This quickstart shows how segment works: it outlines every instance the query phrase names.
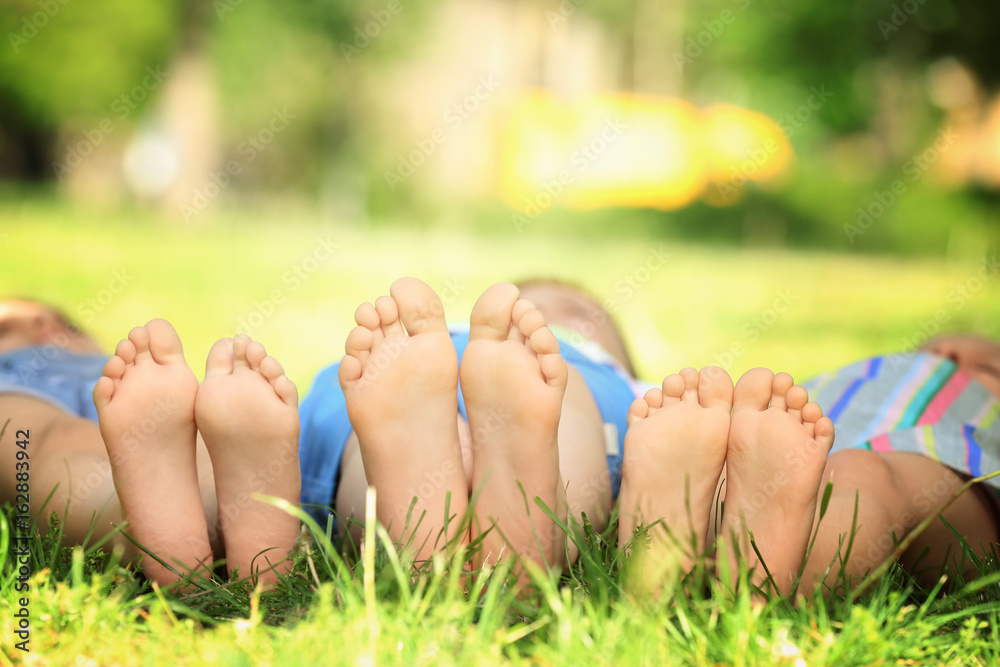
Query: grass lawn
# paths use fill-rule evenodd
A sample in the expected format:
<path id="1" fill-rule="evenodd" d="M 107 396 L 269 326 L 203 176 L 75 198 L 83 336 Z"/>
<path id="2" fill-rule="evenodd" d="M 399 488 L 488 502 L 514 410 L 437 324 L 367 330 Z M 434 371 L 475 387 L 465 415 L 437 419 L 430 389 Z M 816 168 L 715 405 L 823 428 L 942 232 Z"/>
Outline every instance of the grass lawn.
<path id="1" fill-rule="evenodd" d="M 260 214 L 224 217 L 200 226 L 168 227 L 142 217 L 103 216 L 34 203 L 19 207 L 0 203 L 0 292 L 44 299 L 61 307 L 110 349 L 133 325 L 164 316 L 176 325 L 197 374 L 214 339 L 248 329 L 280 360 L 304 396 L 317 371 L 340 357 L 356 304 L 384 293 L 395 276 L 418 275 L 440 291 L 452 319 L 466 317 L 477 295 L 493 281 L 553 275 L 579 283 L 598 295 L 621 323 L 642 375 L 655 381 L 685 365 L 721 364 L 734 375 L 761 364 L 790 372 L 798 379 L 876 353 L 911 348 L 936 330 L 969 331 L 1000 337 L 1000 285 L 994 267 L 973 251 L 920 259 L 689 246 L 660 240 L 560 238 L 546 233 L 542 219 L 523 235 L 480 237 L 400 228 L 326 225 L 303 216 L 288 221 Z M 92 552 L 64 550 L 41 538 L 31 546 L 39 571 L 31 581 L 31 654 L 14 649 L 17 573 L 9 557 L 0 571 L 3 660 L 40 664 L 408 664 L 727 664 L 746 665 L 997 664 L 1000 660 L 1000 570 L 995 562 L 983 566 L 989 575 L 947 591 L 917 589 L 902 573 L 892 569 L 853 605 L 833 596 L 792 605 L 779 599 L 755 610 L 748 595 L 708 581 L 709 595 L 685 595 L 675 578 L 666 577 L 660 599 L 631 596 L 622 586 L 630 569 L 610 536 L 589 535 L 580 564 L 561 579 L 539 572 L 533 578 L 537 590 L 520 598 L 503 585 L 503 571 L 477 573 L 463 593 L 456 566 L 443 560 L 426 565 L 426 574 L 413 578 L 387 545 L 366 549 L 367 562 L 343 561 L 316 526 L 311 553 L 275 593 L 258 596 L 237 584 L 184 598 L 145 588 L 112 561 Z M 0 538 L 4 553 L 13 529 L 3 523 Z"/>

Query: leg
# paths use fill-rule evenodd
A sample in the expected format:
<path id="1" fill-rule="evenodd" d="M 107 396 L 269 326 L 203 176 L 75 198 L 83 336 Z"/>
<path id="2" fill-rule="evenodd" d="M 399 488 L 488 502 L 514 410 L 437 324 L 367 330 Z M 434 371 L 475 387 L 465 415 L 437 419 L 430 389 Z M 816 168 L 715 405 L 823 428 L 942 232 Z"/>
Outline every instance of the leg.
<path id="1" fill-rule="evenodd" d="M 377 516 L 395 542 L 403 545 L 421 561 L 446 545 L 467 545 L 468 533 L 463 529 L 468 503 L 468 486 L 464 471 L 457 422 L 458 360 L 446 325 L 441 302 L 431 288 L 419 280 L 406 278 L 396 281 L 390 289 L 391 297 L 379 297 L 374 308 L 364 303 L 356 312 L 357 327 L 349 334 L 339 376 L 347 403 L 348 414 L 357 437 L 366 481 L 377 490 Z M 341 474 L 358 481 L 356 462 Z M 409 526 L 406 519 L 413 497 L 418 497 Z M 434 487 L 430 494 L 420 494 L 417 489 L 428 482 Z"/>
<path id="2" fill-rule="evenodd" d="M 100 430 L 111 465 L 115 487 L 131 536 L 180 572 L 197 570 L 206 575 L 212 556 L 196 466 L 196 434 L 193 405 L 199 384 L 184 359 L 180 341 L 172 327 L 164 320 L 154 320 L 144 327 L 137 327 L 121 342 L 94 390 L 94 398 L 100 421 Z M 143 568 L 151 578 L 163 585 L 174 582 L 178 577 L 154 559 L 146 558 Z"/>
<path id="3" fill-rule="evenodd" d="M 211 459 L 217 495 L 219 524 L 224 542 L 227 565 L 230 570 L 238 568 L 241 576 L 258 576 L 265 585 L 273 584 L 277 576 L 272 567 L 281 561 L 283 570 L 290 566 L 286 559 L 297 538 L 299 523 L 294 516 L 279 508 L 254 498 L 255 492 L 283 499 L 294 506 L 299 503 L 300 479 L 298 455 L 299 422 L 297 408 L 297 390 L 274 358 L 267 356 L 263 346 L 243 334 L 233 339 L 222 339 L 214 345 L 208 356 L 205 379 L 198 391 L 193 413 Z"/>
<path id="4" fill-rule="evenodd" d="M 803 592 L 809 592 L 816 586 L 836 587 L 854 516 L 856 498 L 858 515 L 853 545 L 843 573 L 848 586 L 858 583 L 863 576 L 889 558 L 895 550 L 895 546 L 962 486 L 963 481 L 954 471 L 931 459 L 916 454 L 898 453 L 877 453 L 865 450 L 842 450 L 831 455 L 826 465 L 821 492 L 827 481 L 834 483 L 827 514 L 822 521 L 812 557 L 807 565 L 803 582 Z M 961 548 L 954 536 L 941 521 L 934 521 L 903 555 L 901 561 L 913 575 L 932 582 L 961 559 Z M 998 541 L 998 527 L 987 503 L 971 490 L 962 496 L 944 512 L 944 517 L 975 548 Z M 966 570 L 965 576 L 975 574 Z"/>
<path id="5" fill-rule="evenodd" d="M 690 569 L 697 554 L 703 553 L 711 532 L 712 512 L 719 478 L 725 461 L 733 396 L 733 383 L 728 374 L 720 368 L 706 367 L 700 373 L 689 367 L 664 379 L 662 390 L 651 389 L 643 399 L 637 399 L 630 410 L 619 512 L 619 544 L 622 549 L 632 539 L 635 528 L 662 518 L 666 524 L 653 533 L 660 539 L 665 539 L 667 529 L 678 544 L 688 545 L 690 536 L 694 537 L 694 553 L 681 553 L 680 566 L 683 572 Z"/>
<path id="6" fill-rule="evenodd" d="M 749 536 L 752 531 L 763 562 L 771 573 L 780 594 L 788 594 L 803 562 L 817 504 L 817 492 L 833 437 L 833 425 L 816 404 L 809 402 L 805 388 L 795 385 L 788 374 L 773 375 L 769 370 L 760 368 L 749 371 L 737 382 L 734 393 L 732 422 L 728 446 L 726 491 L 721 535 L 732 540 L 721 567 L 728 567 L 731 576 L 737 576 L 737 550 L 754 569 L 752 579 L 755 585 L 766 588 L 767 576 L 751 546 Z"/>

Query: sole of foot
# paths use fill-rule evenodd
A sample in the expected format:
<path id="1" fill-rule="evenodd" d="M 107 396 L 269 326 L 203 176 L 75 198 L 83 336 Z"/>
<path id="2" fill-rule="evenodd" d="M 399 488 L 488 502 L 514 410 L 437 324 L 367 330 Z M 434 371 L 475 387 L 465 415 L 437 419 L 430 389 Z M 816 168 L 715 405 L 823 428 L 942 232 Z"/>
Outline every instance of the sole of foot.
<path id="1" fill-rule="evenodd" d="M 180 573 L 195 572 L 204 577 L 213 559 L 198 482 L 196 464 L 196 434 L 194 405 L 199 383 L 185 361 L 179 336 L 168 322 L 158 319 L 132 330 L 127 339 L 119 343 L 94 390 L 100 429 L 111 463 L 113 478 L 128 532 L 138 543 L 170 566 L 164 566 L 148 555 L 143 560 L 144 573 L 163 587 L 176 582 Z"/>
<path id="2" fill-rule="evenodd" d="M 478 299 L 471 313 L 469 342 L 461 362 L 461 384 L 468 417 L 472 445 L 474 510 L 473 538 L 487 531 L 480 559 L 494 561 L 504 549 L 547 565 L 560 565 L 567 535 L 536 505 L 536 497 L 564 521 L 567 515 L 566 494 L 559 468 L 558 433 L 562 403 L 568 380 L 568 369 L 559 351 L 559 344 L 540 311 L 529 302 L 520 299 L 517 287 L 505 282 L 488 288 Z"/>
<path id="3" fill-rule="evenodd" d="M 298 536 L 298 519 L 284 510 L 254 497 L 257 493 L 282 499 L 294 505 L 299 504 L 300 474 L 298 456 L 299 425 L 296 388 L 275 359 L 267 355 L 264 346 L 244 335 L 218 340 L 210 351 L 206 363 L 206 376 L 198 391 L 195 407 L 196 422 L 212 461 L 219 512 L 218 526 L 223 536 L 227 566 L 231 573 L 236 569 L 241 577 L 255 576 L 264 586 L 274 584 L 278 572 L 288 568 L 286 559 Z"/>
<path id="4" fill-rule="evenodd" d="M 358 439 L 368 483 L 376 488 L 377 518 L 387 528 L 392 539 L 421 561 L 436 550 L 467 543 L 467 530 L 463 529 L 468 501 L 468 482 L 465 475 L 459 438 L 457 401 L 458 360 L 444 317 L 443 304 L 430 286 L 414 278 L 403 278 L 393 283 L 389 295 L 361 305 L 354 314 L 357 324 L 346 340 L 346 352 L 339 369 L 339 379 L 346 398 L 348 414 Z"/>
<path id="5" fill-rule="evenodd" d="M 726 494 L 721 534 L 731 540 L 726 566 L 732 579 L 736 577 L 737 561 L 733 543 L 754 571 L 751 581 L 763 590 L 772 587 L 750 544 L 750 532 L 779 593 L 788 595 L 802 567 L 813 525 L 822 476 L 834 437 L 833 425 L 816 402 L 809 402 L 806 390 L 795 384 L 787 373 L 774 374 L 767 369 L 757 368 L 740 377 L 735 387 L 727 463 Z"/>
<path id="6" fill-rule="evenodd" d="M 698 556 L 704 553 L 709 535 L 713 532 L 711 524 L 719 480 L 726 456 L 733 396 L 733 383 L 728 373 L 718 367 L 705 367 L 700 372 L 690 367 L 665 378 L 661 387 L 649 390 L 644 397 L 635 401 L 629 410 L 619 505 L 619 546 L 624 549 L 631 540 L 637 527 L 663 521 L 651 531 L 655 553 L 653 560 L 680 574 L 689 571 Z"/>

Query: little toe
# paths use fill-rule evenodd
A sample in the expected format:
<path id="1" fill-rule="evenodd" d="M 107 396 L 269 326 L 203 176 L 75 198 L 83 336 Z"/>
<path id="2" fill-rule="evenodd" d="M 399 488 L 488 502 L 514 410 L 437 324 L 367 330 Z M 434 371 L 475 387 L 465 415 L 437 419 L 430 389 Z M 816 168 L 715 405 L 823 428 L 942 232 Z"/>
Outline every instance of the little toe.
<path id="1" fill-rule="evenodd" d="M 352 355 L 346 355 L 341 361 L 338 370 L 338 378 L 342 388 L 346 391 L 349 387 L 362 378 L 362 361 Z"/>
<path id="2" fill-rule="evenodd" d="M 285 375 L 281 373 L 271 384 L 279 398 L 287 405 L 294 408 L 298 406 L 298 394 L 296 385 Z M 271 359 L 269 356 L 267 359 Z"/>
<path id="3" fill-rule="evenodd" d="M 699 374 L 697 370 L 688 366 L 680 371 L 680 375 L 684 382 L 684 388 L 680 397 L 682 401 L 698 403 L 698 392 Z"/>
<path id="4" fill-rule="evenodd" d="M 744 410 L 762 411 L 767 408 L 772 395 L 773 373 L 767 368 L 756 368 L 744 373 L 737 382 L 734 389 L 733 405 L 734 413 Z"/>
<path id="5" fill-rule="evenodd" d="M 703 367 L 699 374 L 698 389 L 698 399 L 701 406 L 708 408 L 713 408 L 717 407 L 731 409 L 733 402 L 733 395 L 734 387 L 732 379 L 724 369 L 714 366 Z"/>
<path id="6" fill-rule="evenodd" d="M 149 343 L 149 350 L 154 360 L 158 363 L 169 363 L 177 361 L 183 361 L 183 354 L 181 341 L 174 327 L 167 320 L 156 318 L 147 323 L 146 327 Z"/>
<path id="7" fill-rule="evenodd" d="M 519 291 L 517 287 L 510 283 L 499 283 L 488 288 L 477 300 L 472 310 L 470 318 L 470 340 L 478 340 L 483 339 L 501 341 L 507 340 L 511 326 L 513 308 L 518 299 Z"/>
<path id="8" fill-rule="evenodd" d="M 251 341 L 247 347 L 246 356 L 247 360 L 250 364 L 251 369 L 259 372 L 261 363 L 267 355 L 264 345 L 257 341 Z"/>
<path id="9" fill-rule="evenodd" d="M 250 337 L 244 334 L 237 334 L 233 339 L 234 368 L 250 368 L 250 364 L 247 358 L 247 349 L 252 341 Z"/>
<path id="10" fill-rule="evenodd" d="M 120 357 L 116 355 L 110 358 L 103 368 L 102 376 L 106 377 L 115 382 L 120 381 L 125 372 L 127 363 Z"/>
<path id="11" fill-rule="evenodd" d="M 380 296 L 375 303 L 375 308 L 379 316 L 380 324 L 380 328 L 384 335 L 404 335 L 404 330 L 403 325 L 399 318 L 399 310 L 395 301 L 389 296 Z"/>
<path id="12" fill-rule="evenodd" d="M 788 373 L 780 372 L 772 377 L 771 396 L 769 407 L 784 410 L 788 409 L 786 398 L 787 393 L 794 383 L 793 379 Z"/>
<path id="13" fill-rule="evenodd" d="M 835 430 L 833 422 L 829 417 L 823 416 L 815 422 L 815 439 L 828 453 L 834 442 L 835 438 Z"/>
<path id="14" fill-rule="evenodd" d="M 660 389 L 654 387 L 647 390 L 642 399 L 649 409 L 660 409 L 664 404 L 666 396 L 664 394 Z"/>
<path id="15" fill-rule="evenodd" d="M 93 391 L 93 400 L 98 411 L 103 411 L 111 401 L 114 392 L 115 382 L 106 374 L 97 381 Z"/>
<path id="16" fill-rule="evenodd" d="M 234 369 L 235 358 L 234 357 L 234 342 L 232 338 L 222 338 L 214 343 L 208 354 L 206 361 L 206 377 L 217 375 L 231 375 Z"/>
<path id="17" fill-rule="evenodd" d="M 568 380 L 568 369 L 566 364 L 561 355 L 557 353 L 550 353 L 548 354 L 541 354 L 538 358 L 541 371 L 546 383 L 554 387 L 560 387 L 565 388 Z"/>
<path id="18" fill-rule="evenodd" d="M 448 330 L 444 314 L 444 306 L 437 294 L 429 285 L 418 279 L 409 277 L 396 280 L 390 288 L 390 293 L 398 311 L 398 315 L 408 334 L 412 336 L 419 335 L 426 332 L 443 332 Z"/>

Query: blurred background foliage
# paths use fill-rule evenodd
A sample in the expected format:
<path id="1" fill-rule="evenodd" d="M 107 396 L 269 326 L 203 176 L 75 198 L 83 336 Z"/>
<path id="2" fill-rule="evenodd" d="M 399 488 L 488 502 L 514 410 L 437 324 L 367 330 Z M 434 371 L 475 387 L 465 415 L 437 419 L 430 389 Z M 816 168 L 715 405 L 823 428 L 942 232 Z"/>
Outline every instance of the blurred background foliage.
<path id="1" fill-rule="evenodd" d="M 785 245 L 918 254 L 979 253 L 998 244 L 1000 174 L 1000 62 L 991 30 L 1000 24 L 1000 3 L 971 0 L 917 0 L 844 3 L 776 0 L 578 0 L 403 0 L 254 2 L 241 0 L 3 0 L 0 17 L 0 169 L 4 198 L 55 197 L 77 206 L 151 211 L 165 223 L 204 223 L 213 216 L 266 207 L 292 207 L 320 221 L 349 225 L 403 224 L 509 235 L 525 207 L 502 186 L 511 166 L 501 159 L 523 91 L 544 90 L 585 117 L 594 95 L 613 94 L 691 104 L 700 112 L 722 103 L 771 118 L 790 148 L 775 179 L 741 185 L 735 198 L 713 196 L 727 181 L 705 182 L 680 205 L 653 207 L 616 199 L 608 205 L 574 211 L 564 200 L 543 207 L 531 233 L 624 234 L 736 244 Z M 524 159 L 549 164 L 538 173 L 555 174 L 551 163 L 574 146 L 546 149 L 551 137 L 534 128 L 538 154 Z M 745 138 L 728 158 L 736 179 L 754 149 Z M 497 76 L 499 94 L 476 92 L 490 76 Z M 897 180 L 906 188 L 881 209 Z M 957 139 L 933 150 L 945 130 Z M 638 172 L 660 169 L 655 157 Z M 867 210 L 873 223 L 861 228 Z"/>

